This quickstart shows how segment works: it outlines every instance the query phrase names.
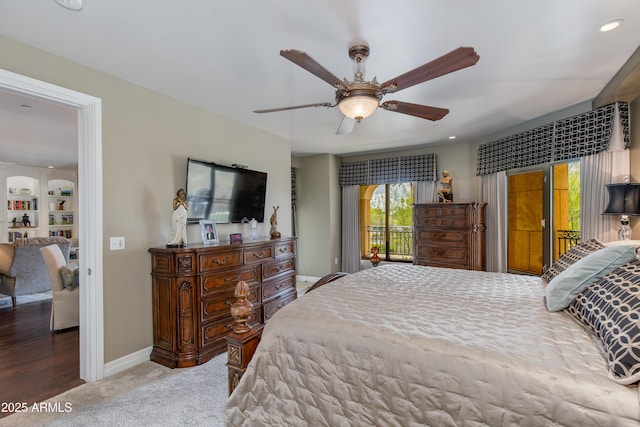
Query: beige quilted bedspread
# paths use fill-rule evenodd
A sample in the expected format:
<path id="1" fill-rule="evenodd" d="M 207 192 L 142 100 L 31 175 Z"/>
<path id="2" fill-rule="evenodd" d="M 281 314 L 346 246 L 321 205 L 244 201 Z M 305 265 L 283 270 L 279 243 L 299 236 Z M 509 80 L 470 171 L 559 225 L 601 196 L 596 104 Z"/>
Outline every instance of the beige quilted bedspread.
<path id="1" fill-rule="evenodd" d="M 265 327 L 262 340 L 247 371 L 227 403 L 228 425 L 233 426 L 499 426 L 639 426 L 640 408 L 637 386 L 622 386 L 607 379 L 606 361 L 592 337 L 566 314 L 546 312 L 543 302 L 543 288 L 538 277 L 403 265 L 385 265 L 348 276 L 303 296 L 278 312 Z"/>

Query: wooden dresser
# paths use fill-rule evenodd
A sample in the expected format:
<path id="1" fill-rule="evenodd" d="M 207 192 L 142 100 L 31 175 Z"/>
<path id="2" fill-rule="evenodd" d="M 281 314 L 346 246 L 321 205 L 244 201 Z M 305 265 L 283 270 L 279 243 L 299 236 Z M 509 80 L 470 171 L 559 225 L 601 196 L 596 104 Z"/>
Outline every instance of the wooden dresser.
<path id="1" fill-rule="evenodd" d="M 227 349 L 226 338 L 233 328 L 234 322 L 230 312 L 230 305 L 236 300 L 234 293 L 237 282 L 243 279 L 250 287 L 249 299 L 253 306 L 250 324 L 256 326 L 266 322 L 281 308 L 296 298 L 295 258 L 296 254 L 296 238 L 290 237 L 272 240 L 260 239 L 245 243 L 233 244 L 225 242 L 215 245 L 194 244 L 184 248 L 170 248 L 160 247 L 148 249 L 152 257 L 153 339 L 151 360 L 172 368 L 193 366 L 204 363 Z"/>
<path id="2" fill-rule="evenodd" d="M 417 204 L 413 206 L 413 264 L 474 270 L 485 270 L 484 249 L 485 211 L 486 203 L 477 203 L 443 203 Z"/>

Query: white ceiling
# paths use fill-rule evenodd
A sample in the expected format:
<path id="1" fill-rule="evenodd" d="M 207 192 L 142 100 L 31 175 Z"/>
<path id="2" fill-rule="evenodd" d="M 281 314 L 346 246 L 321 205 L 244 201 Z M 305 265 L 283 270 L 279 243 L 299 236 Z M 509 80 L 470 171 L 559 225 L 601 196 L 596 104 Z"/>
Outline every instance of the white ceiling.
<path id="1" fill-rule="evenodd" d="M 0 1 L 0 34 L 290 140 L 293 155 L 328 153 L 344 155 L 445 143 L 452 134 L 463 142 L 488 136 L 546 114 L 595 98 L 640 44 L 640 3 L 636 0 L 406 0 L 393 2 L 382 0 L 318 0 L 311 2 L 291 0 L 252 0 L 238 1 L 204 0 L 163 1 L 151 0 L 85 0 L 83 11 L 72 12 L 50 1 Z M 481 58 L 476 65 L 386 96 L 384 100 L 396 100 L 447 108 L 451 112 L 438 123 L 379 109 L 347 135 L 335 135 L 342 116 L 338 109 L 312 108 L 257 115 L 252 110 L 334 101 L 334 89 L 325 82 L 278 55 L 281 49 L 303 50 L 338 77 L 352 78 L 352 64 L 346 51 L 353 40 L 365 40 L 370 46 L 366 78 L 384 82 L 461 46 L 473 46 Z M 18 107 L 25 101 L 0 91 L 0 162 L 50 164 L 63 145 L 75 149 L 75 111 L 30 101 L 31 110 Z M 611 33 L 599 33 L 600 24 L 621 17 L 625 25 Z"/>

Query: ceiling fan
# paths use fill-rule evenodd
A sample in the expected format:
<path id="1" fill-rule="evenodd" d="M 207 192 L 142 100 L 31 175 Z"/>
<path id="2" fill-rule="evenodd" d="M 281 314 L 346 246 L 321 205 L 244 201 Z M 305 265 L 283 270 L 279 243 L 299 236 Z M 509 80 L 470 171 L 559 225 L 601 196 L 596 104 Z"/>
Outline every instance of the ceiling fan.
<path id="1" fill-rule="evenodd" d="M 398 101 L 387 101 L 380 103 L 384 95 L 404 89 L 476 64 L 480 57 L 472 47 L 460 47 L 430 62 L 380 84 L 375 78 L 370 81 L 364 81 L 364 63 L 369 54 L 369 46 L 365 43 L 358 43 L 351 46 L 348 51 L 350 57 L 354 62 L 355 68 L 353 81 L 349 81 L 345 78 L 341 80 L 304 52 L 292 49 L 280 51 L 280 55 L 325 81 L 335 88 L 335 103 L 317 103 L 270 109 L 254 110 L 255 113 L 266 113 L 312 107 L 324 107 L 331 108 L 337 106 L 345 116 L 337 132 L 338 134 L 350 132 L 355 123 L 369 116 L 379 107 L 388 111 L 411 115 L 433 121 L 441 120 L 450 110 L 434 107 Z"/>

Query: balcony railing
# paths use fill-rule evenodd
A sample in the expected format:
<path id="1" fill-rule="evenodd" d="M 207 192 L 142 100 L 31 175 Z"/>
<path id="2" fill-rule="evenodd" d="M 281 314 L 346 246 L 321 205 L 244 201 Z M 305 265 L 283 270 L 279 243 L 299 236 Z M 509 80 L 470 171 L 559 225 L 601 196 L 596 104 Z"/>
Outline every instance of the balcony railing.
<path id="1" fill-rule="evenodd" d="M 411 226 L 391 226 L 389 229 L 389 258 L 400 260 L 411 260 L 413 255 L 413 234 Z M 384 226 L 367 226 L 368 247 L 363 248 L 367 257 L 372 247 L 379 246 L 379 256 L 384 259 L 386 258 L 386 231 Z"/>
<path id="2" fill-rule="evenodd" d="M 580 244 L 580 230 L 556 230 L 557 250 L 557 256 L 558 258 L 568 251 L 572 247 Z"/>

